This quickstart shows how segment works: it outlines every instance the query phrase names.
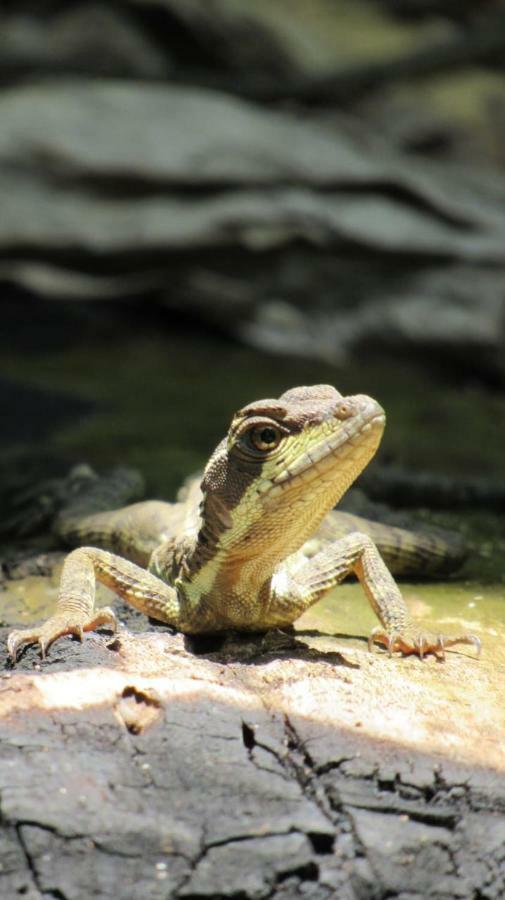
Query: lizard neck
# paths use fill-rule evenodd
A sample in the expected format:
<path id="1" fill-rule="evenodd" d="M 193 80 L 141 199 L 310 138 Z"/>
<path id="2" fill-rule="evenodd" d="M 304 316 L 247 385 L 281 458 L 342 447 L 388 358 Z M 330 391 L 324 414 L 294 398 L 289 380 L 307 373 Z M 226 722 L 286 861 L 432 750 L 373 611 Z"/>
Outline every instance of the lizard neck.
<path id="1" fill-rule="evenodd" d="M 200 518 L 199 529 L 191 546 L 186 553 L 181 573 L 181 583 L 191 587 L 190 594 L 202 596 L 217 591 L 226 595 L 245 592 L 244 579 L 247 581 L 247 594 L 257 594 L 273 572 L 278 559 L 266 559 L 260 548 L 250 544 L 248 523 L 239 510 L 234 511 L 228 509 L 217 494 L 203 492 L 200 508 Z M 284 556 L 284 550 L 279 550 L 280 557 Z"/>

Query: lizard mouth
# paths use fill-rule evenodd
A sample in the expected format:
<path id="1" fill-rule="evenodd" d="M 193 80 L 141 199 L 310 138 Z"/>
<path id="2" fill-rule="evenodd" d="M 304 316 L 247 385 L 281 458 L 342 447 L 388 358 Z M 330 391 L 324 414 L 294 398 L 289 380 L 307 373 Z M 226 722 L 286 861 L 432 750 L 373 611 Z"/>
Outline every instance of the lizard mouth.
<path id="1" fill-rule="evenodd" d="M 373 456 L 380 442 L 385 423 L 385 414 L 376 403 L 372 409 L 367 408 L 342 423 L 341 427 L 334 431 L 329 430 L 321 439 L 285 467 L 273 477 L 268 490 L 268 496 L 275 495 L 301 482 L 319 481 L 323 487 L 327 482 L 344 481 L 350 484 Z"/>

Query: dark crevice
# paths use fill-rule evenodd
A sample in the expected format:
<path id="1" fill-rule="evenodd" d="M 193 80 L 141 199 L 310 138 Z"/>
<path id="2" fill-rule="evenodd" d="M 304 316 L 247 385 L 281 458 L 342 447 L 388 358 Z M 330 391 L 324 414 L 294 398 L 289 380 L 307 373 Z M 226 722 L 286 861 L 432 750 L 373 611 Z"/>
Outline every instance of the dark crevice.
<path id="1" fill-rule="evenodd" d="M 269 754 L 277 761 L 282 768 L 285 774 L 292 778 L 293 773 L 286 767 L 287 758 L 285 754 L 280 753 L 267 744 L 257 739 L 254 728 L 243 721 L 242 724 L 242 738 L 244 745 L 248 751 L 250 759 L 258 766 L 252 751 L 257 747 Z"/>
<path id="2" fill-rule="evenodd" d="M 399 775 L 396 775 L 392 778 L 381 778 L 380 773 L 376 772 L 374 777 L 376 782 L 377 790 L 383 793 L 392 793 L 404 799 L 412 799 L 412 792 L 426 803 L 430 803 L 440 791 L 437 782 L 433 785 L 426 784 L 421 787 L 402 781 Z"/>
<path id="3" fill-rule="evenodd" d="M 461 819 L 461 815 L 455 810 L 433 808 L 425 809 L 421 806 L 415 806 L 399 799 L 398 802 L 383 802 L 381 798 L 371 798 L 362 802 L 343 799 L 339 807 L 339 801 L 335 798 L 333 804 L 334 808 L 344 808 L 362 809 L 372 812 L 376 812 L 383 815 L 406 816 L 409 820 L 432 826 L 441 827 L 452 830 L 457 826 Z"/>
<path id="4" fill-rule="evenodd" d="M 355 758 L 351 756 L 344 756 L 337 760 L 333 760 L 315 767 L 314 771 L 317 776 L 320 776 L 328 773 L 332 771 L 339 771 L 344 763 L 352 761 Z"/>
<path id="5" fill-rule="evenodd" d="M 292 721 L 286 715 L 285 720 L 285 728 L 290 756 L 301 788 L 305 795 L 317 804 L 319 808 L 332 823 L 338 834 L 342 827 L 352 835 L 354 857 L 368 859 L 366 849 L 358 835 L 351 816 L 334 785 L 329 790 L 323 780 L 318 779 L 318 772 L 313 759 L 307 749 L 306 742 L 301 740 Z M 316 840 L 322 848 L 317 852 L 324 853 L 333 852 L 333 845 L 336 836 L 322 835 L 317 835 Z M 345 761 L 336 762 L 337 768 Z M 332 845 L 329 850 L 330 836 Z M 314 839 L 309 834 L 309 839 Z M 381 894 L 381 899 L 386 896 Z"/>
<path id="6" fill-rule="evenodd" d="M 284 837 L 298 832 L 295 828 L 279 831 L 271 831 L 267 834 L 247 834 L 231 836 L 214 841 L 210 841 L 205 847 L 196 864 L 198 864 L 208 851 L 217 847 L 227 846 L 228 844 L 240 843 L 260 839 L 267 839 L 273 837 Z"/>
<path id="7" fill-rule="evenodd" d="M 257 769 L 263 771 L 287 781 L 290 781 L 293 776 L 291 772 L 287 770 L 285 758 L 273 748 L 266 744 L 256 739 L 254 728 L 244 721 L 242 721 L 242 741 L 248 753 L 249 760 L 255 765 Z M 271 755 L 275 761 L 279 764 L 280 769 L 272 769 L 260 763 L 256 758 L 254 751 L 256 747 Z"/>
<path id="8" fill-rule="evenodd" d="M 420 191 L 406 179 L 404 183 L 386 178 L 375 180 L 371 177 L 363 182 L 354 182 L 337 178 L 327 179 L 323 184 L 308 179 L 304 181 L 297 172 L 283 177 L 278 176 L 274 183 L 264 180 L 217 179 L 213 181 L 209 178 L 199 183 L 189 179 L 170 180 L 170 176 L 133 170 L 127 175 L 117 174 L 111 171 L 104 173 L 62 172 L 59 159 L 55 158 L 53 167 L 49 168 L 51 160 L 46 161 L 46 183 L 85 191 L 88 196 L 141 200 L 155 196 L 173 198 L 189 204 L 194 200 L 211 202 L 227 195 L 259 195 L 286 190 L 303 190 L 329 198 L 337 192 L 343 199 L 371 195 L 404 205 L 434 218 L 462 232 L 476 232 L 476 226 L 468 217 L 446 208 L 431 197 L 422 195 Z M 23 173 L 22 164 L 17 164 L 13 171 Z"/>
<path id="9" fill-rule="evenodd" d="M 301 741 L 291 721 L 287 715 L 285 718 L 285 727 L 287 742 L 287 746 L 290 751 L 294 751 L 301 755 L 303 762 L 311 771 L 315 773 L 315 764 L 307 748 L 306 742 Z"/>
<path id="10" fill-rule="evenodd" d="M 344 808 L 363 809 L 383 814 L 406 815 L 410 820 L 433 826 L 443 827 L 453 830 L 461 820 L 463 808 L 471 809 L 467 796 L 462 797 L 457 807 L 450 805 L 450 801 L 447 797 L 448 790 L 441 790 L 440 787 L 443 782 L 436 772 L 434 785 L 425 784 L 421 786 L 413 785 L 403 781 L 398 774 L 391 777 L 381 777 L 379 770 L 357 776 L 342 773 L 340 780 L 327 782 L 327 795 L 332 809 L 341 813 Z M 367 799 L 351 799 L 341 795 L 339 787 L 351 783 L 367 783 L 375 784 L 375 792 Z M 353 758 L 349 757 L 327 763 L 318 767 L 315 771 L 316 776 L 325 775 L 331 772 L 340 772 L 342 764 Z"/>
<path id="11" fill-rule="evenodd" d="M 226 894 L 226 900 L 250 900 L 251 896 L 249 893 L 240 890 L 235 892 Z M 193 893 L 184 893 L 184 900 L 209 900 L 209 896 L 210 896 L 207 892 L 203 893 L 199 892 Z"/>
<path id="12" fill-rule="evenodd" d="M 260 839 L 264 840 L 273 837 L 285 837 L 292 834 L 301 833 L 294 829 L 290 829 L 283 831 L 272 831 L 267 834 L 248 834 L 231 836 L 218 840 L 205 843 L 198 854 L 191 862 L 191 869 L 177 888 L 176 896 L 185 887 L 200 864 L 212 849 L 226 846 L 237 843 L 243 843 Z M 276 883 L 286 880 L 290 877 L 298 877 L 304 880 L 318 881 L 319 870 L 315 862 L 310 861 L 304 865 L 279 874 L 276 879 Z M 250 895 L 241 891 L 227 895 L 227 900 L 249 900 Z M 199 900 L 203 897 L 207 898 L 209 894 L 189 893 L 184 892 L 184 900 Z"/>
<path id="13" fill-rule="evenodd" d="M 394 778 L 382 778 L 379 776 L 376 777 L 376 782 L 378 790 L 388 793 L 397 793 L 400 781 L 397 775 L 395 775 Z"/>
<path id="14" fill-rule="evenodd" d="M 39 880 L 39 875 L 33 858 L 28 848 L 27 842 L 25 840 L 22 829 L 23 828 L 22 824 L 16 824 L 15 829 L 19 845 L 23 854 L 28 870 L 30 873 L 34 885 L 41 895 L 43 894 L 43 889 Z"/>
<path id="15" fill-rule="evenodd" d="M 276 881 L 277 884 L 284 882 L 290 878 L 296 877 L 301 881 L 317 881 L 319 878 L 319 869 L 315 862 L 311 861 L 297 868 L 289 870 L 278 875 Z"/>
<path id="16" fill-rule="evenodd" d="M 88 837 L 87 833 L 76 832 L 72 834 L 64 833 L 66 834 L 61 833 L 58 829 L 40 821 L 33 819 L 20 819 L 15 822 L 15 828 L 18 829 L 28 826 L 33 827 L 69 842 L 82 839 Z"/>
<path id="17" fill-rule="evenodd" d="M 315 852 L 319 855 L 330 855 L 333 853 L 334 841 L 334 836 L 329 834 L 321 833 L 308 833 L 307 836 Z"/>
<path id="18" fill-rule="evenodd" d="M 203 656 L 214 653 L 220 652 L 225 642 L 226 638 L 224 634 L 201 634 L 196 635 L 189 635 L 185 636 L 185 643 L 187 650 L 197 656 Z"/>
<path id="19" fill-rule="evenodd" d="M 295 727 L 289 717 L 285 716 L 284 721 L 286 740 L 288 751 L 285 764 L 289 765 L 291 772 L 295 777 L 304 796 L 316 805 L 325 817 L 335 828 L 338 823 L 335 816 L 336 808 L 332 807 L 323 782 L 318 779 L 314 761 L 309 752 L 306 743 L 300 739 Z"/>
<path id="20" fill-rule="evenodd" d="M 246 748 L 249 752 L 256 746 L 255 734 L 253 728 L 244 721 L 242 721 L 242 737 L 243 743 Z"/>

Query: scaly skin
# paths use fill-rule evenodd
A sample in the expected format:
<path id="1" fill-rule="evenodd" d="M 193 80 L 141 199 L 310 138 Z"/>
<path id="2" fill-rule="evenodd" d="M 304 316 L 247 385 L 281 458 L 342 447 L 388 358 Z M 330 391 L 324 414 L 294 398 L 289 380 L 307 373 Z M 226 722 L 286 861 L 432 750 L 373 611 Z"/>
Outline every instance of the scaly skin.
<path id="1" fill-rule="evenodd" d="M 369 640 L 384 644 L 390 652 L 444 655 L 444 647 L 458 643 L 472 643 L 479 649 L 478 639 L 471 635 L 452 637 L 425 634 L 411 619 L 399 590 L 370 535 L 353 529 L 353 518 L 344 527 L 331 510 L 373 456 L 379 444 L 385 424 L 385 413 L 372 398 L 361 395 L 344 398 L 330 385 L 294 388 L 277 399 L 254 402 L 234 415 L 228 434 L 209 459 L 200 487 L 190 484 L 182 501 L 174 505 L 155 501 L 134 504 L 118 510 L 97 512 L 100 491 L 92 485 L 61 517 L 56 529 L 68 542 L 100 545 L 79 547 L 67 556 L 63 570 L 56 614 L 40 626 L 10 633 L 8 649 L 14 661 L 21 646 L 38 642 L 43 657 L 49 645 L 62 635 L 72 633 L 82 638 L 83 632 L 104 624 L 116 628 L 116 619 L 111 608 L 94 610 L 95 583 L 98 579 L 138 609 L 188 634 L 229 630 L 258 631 L 290 624 L 351 572 L 357 576 L 380 622 Z M 399 550 L 409 534 L 395 528 L 388 544 L 393 560 L 401 557 Z M 426 538 L 420 552 L 410 540 L 410 557 L 429 563 L 430 538 Z M 119 472 L 108 496 L 122 496 L 124 478 Z"/>

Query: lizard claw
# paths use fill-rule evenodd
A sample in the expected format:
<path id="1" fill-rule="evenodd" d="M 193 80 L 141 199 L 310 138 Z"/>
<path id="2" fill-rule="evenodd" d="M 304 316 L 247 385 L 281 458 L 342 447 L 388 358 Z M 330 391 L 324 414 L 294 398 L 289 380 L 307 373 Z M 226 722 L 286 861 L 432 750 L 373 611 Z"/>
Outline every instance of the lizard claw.
<path id="1" fill-rule="evenodd" d="M 92 630 L 102 626 L 110 627 L 114 633 L 117 629 L 117 620 L 115 614 L 111 608 L 106 607 L 95 610 L 91 616 L 76 612 L 71 615 L 67 613 L 63 615 L 57 613 L 41 625 L 26 629 L 12 631 L 8 637 L 7 644 L 8 653 L 14 663 L 16 662 L 19 648 L 33 644 L 38 644 L 41 658 L 45 659 L 49 646 L 55 641 L 64 635 L 73 634 L 82 642 L 85 631 Z"/>
<path id="2" fill-rule="evenodd" d="M 377 626 L 370 634 L 368 641 L 368 649 L 372 652 L 374 643 L 379 643 L 385 646 L 390 658 L 395 650 L 399 650 L 403 655 L 417 654 L 421 660 L 428 654 L 433 653 L 439 660 L 445 660 L 445 649 L 456 644 L 466 644 L 473 645 L 476 650 L 476 658 L 479 658 L 481 650 L 481 640 L 474 634 L 465 634 L 456 636 L 432 635 L 428 633 L 417 633 L 411 626 L 403 632 L 386 632 L 383 627 Z"/>

